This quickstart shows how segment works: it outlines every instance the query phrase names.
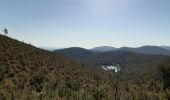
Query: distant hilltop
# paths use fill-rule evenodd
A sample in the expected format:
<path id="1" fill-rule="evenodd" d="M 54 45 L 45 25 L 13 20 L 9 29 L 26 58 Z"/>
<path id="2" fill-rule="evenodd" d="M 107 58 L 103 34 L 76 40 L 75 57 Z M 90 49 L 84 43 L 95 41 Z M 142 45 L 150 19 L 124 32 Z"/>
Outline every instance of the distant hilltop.
<path id="1" fill-rule="evenodd" d="M 105 46 L 95 47 L 91 49 L 87 49 L 79 47 L 62 48 L 43 48 L 43 49 L 51 51 L 63 51 L 61 52 L 66 51 L 75 51 L 75 50 L 79 52 L 80 51 L 88 52 L 93 53 L 102 53 L 116 51 L 125 51 L 139 53 L 144 54 L 159 55 L 170 55 L 170 46 L 151 46 L 145 45 L 147 46 L 135 47 L 123 47 L 117 48 L 110 46 Z"/>
<path id="2" fill-rule="evenodd" d="M 125 47 L 117 48 L 109 46 L 99 46 L 101 47 L 96 47 L 89 50 L 96 52 L 102 52 L 117 51 L 129 51 L 139 53 L 148 54 L 163 55 L 170 55 L 170 46 L 145 46 L 133 48 L 131 47 Z"/>

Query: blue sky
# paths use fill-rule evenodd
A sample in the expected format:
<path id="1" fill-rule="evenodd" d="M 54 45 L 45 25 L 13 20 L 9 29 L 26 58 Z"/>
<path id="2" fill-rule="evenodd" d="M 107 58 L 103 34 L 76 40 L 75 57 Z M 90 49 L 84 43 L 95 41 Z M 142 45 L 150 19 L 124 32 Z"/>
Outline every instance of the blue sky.
<path id="1" fill-rule="evenodd" d="M 136 47 L 144 45 L 170 45 L 170 0 L 0 0 L 0 28 L 2 31 L 4 27 L 7 27 L 9 31 L 9 36 L 25 42 L 30 43 L 36 46 L 47 47 L 80 47 L 91 48 L 97 46 L 111 46 L 118 47 L 125 46 Z"/>

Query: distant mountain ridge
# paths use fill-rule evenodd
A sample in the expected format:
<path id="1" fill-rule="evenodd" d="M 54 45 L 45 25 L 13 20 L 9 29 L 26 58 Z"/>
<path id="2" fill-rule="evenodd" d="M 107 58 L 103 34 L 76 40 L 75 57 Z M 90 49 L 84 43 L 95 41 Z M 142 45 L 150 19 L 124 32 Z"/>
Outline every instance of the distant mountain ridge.
<path id="1" fill-rule="evenodd" d="M 158 46 L 144 46 L 136 48 L 123 47 L 118 49 L 118 50 L 125 51 L 130 51 L 138 53 L 148 54 L 161 55 L 170 55 L 170 50 L 168 50 Z"/>
<path id="2" fill-rule="evenodd" d="M 159 46 L 165 49 L 170 50 L 170 46 Z"/>
<path id="3" fill-rule="evenodd" d="M 169 58 L 170 51 L 166 49 L 156 46 L 142 46 L 144 47 L 134 48 L 124 47 L 116 49 L 116 50 L 104 52 L 98 52 L 100 51 L 95 52 L 92 50 L 91 49 L 77 48 L 76 47 L 63 49 L 54 51 L 54 53 L 61 54 L 76 60 L 81 60 L 88 63 L 91 63 L 98 66 L 99 65 L 109 65 L 114 63 L 115 64 L 120 64 L 122 68 L 123 67 L 130 67 L 128 68 L 132 69 L 132 67 L 140 66 L 141 68 L 145 68 L 145 66 L 149 66 L 152 65 L 153 67 L 160 63 L 162 61 L 168 58 Z"/>
<path id="4" fill-rule="evenodd" d="M 91 49 L 92 51 L 97 52 L 102 52 L 113 51 L 117 49 L 117 48 L 109 46 L 99 46 L 101 47 L 96 47 Z"/>
<path id="5" fill-rule="evenodd" d="M 61 50 L 57 50 L 53 52 L 59 54 L 60 54 L 71 57 L 73 59 L 77 60 L 81 60 L 88 63 L 93 64 L 98 66 L 103 65 L 119 64 L 123 70 L 124 69 L 128 71 L 127 72 L 134 70 L 135 70 L 135 74 L 137 70 L 141 73 L 141 70 L 144 70 L 145 73 L 146 70 L 155 69 L 158 64 L 166 59 L 170 58 L 169 56 L 165 55 L 164 55 L 146 54 L 134 52 L 130 49 L 132 48 L 123 47 L 125 48 L 120 48 L 120 50 L 117 50 L 105 52 L 94 52 L 90 50 L 81 48 L 70 48 Z M 142 47 L 137 51 L 143 52 L 145 52 L 141 50 L 145 49 L 144 50 L 149 48 L 150 49 L 150 47 Z M 152 49 L 150 50 L 151 52 L 152 50 Z M 157 48 L 156 46 L 155 48 Z M 162 50 L 161 48 L 160 50 Z M 147 53 L 146 51 L 145 53 Z"/>
<path id="6" fill-rule="evenodd" d="M 145 46 L 133 48 L 131 47 L 125 47 L 117 48 L 109 46 L 100 46 L 102 47 L 97 47 L 90 49 L 91 51 L 96 52 L 102 52 L 117 51 L 129 51 L 139 53 L 147 54 L 162 55 L 170 55 L 170 47 L 166 46 Z"/>

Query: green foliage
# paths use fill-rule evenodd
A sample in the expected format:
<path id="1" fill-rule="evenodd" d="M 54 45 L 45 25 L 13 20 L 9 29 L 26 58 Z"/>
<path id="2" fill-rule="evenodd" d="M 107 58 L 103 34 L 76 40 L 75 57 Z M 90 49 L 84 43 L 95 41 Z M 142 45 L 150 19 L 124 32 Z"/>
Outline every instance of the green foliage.
<path id="1" fill-rule="evenodd" d="M 5 100 L 5 96 L 4 93 L 3 94 L 0 90 L 0 100 Z"/>
<path id="2" fill-rule="evenodd" d="M 62 98 L 65 96 L 66 96 L 70 93 L 69 92 L 66 88 L 60 88 L 58 91 L 58 96 Z"/>
<path id="3" fill-rule="evenodd" d="M 101 100 L 105 97 L 103 92 L 101 91 L 97 91 L 93 93 L 94 100 Z"/>
<path id="4" fill-rule="evenodd" d="M 166 60 L 166 61 L 162 63 L 159 67 L 160 71 L 161 71 L 164 84 L 164 87 L 163 85 L 164 89 L 169 88 L 170 90 L 170 60 Z"/>
<path id="5" fill-rule="evenodd" d="M 80 84 L 77 82 L 73 82 L 72 84 L 72 88 L 70 88 L 74 91 L 79 91 L 80 87 Z"/>

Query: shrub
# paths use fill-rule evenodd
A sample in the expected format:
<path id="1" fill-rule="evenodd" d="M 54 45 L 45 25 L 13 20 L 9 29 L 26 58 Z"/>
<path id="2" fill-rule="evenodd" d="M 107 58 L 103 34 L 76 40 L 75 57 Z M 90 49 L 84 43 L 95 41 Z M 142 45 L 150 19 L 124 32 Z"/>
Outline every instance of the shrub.
<path id="1" fill-rule="evenodd" d="M 93 93 L 93 96 L 94 100 L 102 100 L 103 96 L 104 98 L 104 93 L 101 91 L 95 91 L 97 92 Z"/>

